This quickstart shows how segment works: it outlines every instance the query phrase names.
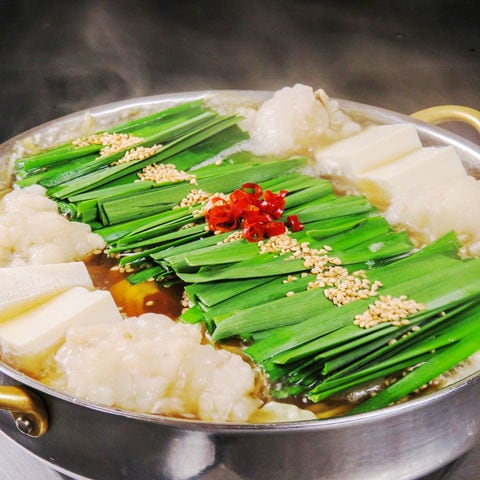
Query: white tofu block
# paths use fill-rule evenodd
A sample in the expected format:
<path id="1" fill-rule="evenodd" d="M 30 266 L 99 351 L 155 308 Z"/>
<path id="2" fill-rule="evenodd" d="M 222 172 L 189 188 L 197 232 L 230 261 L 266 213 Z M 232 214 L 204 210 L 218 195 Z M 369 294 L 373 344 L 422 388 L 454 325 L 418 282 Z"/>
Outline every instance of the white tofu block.
<path id="1" fill-rule="evenodd" d="M 0 342 L 5 357 L 16 366 L 26 371 L 37 371 L 43 359 L 61 344 L 68 329 L 73 326 L 103 322 L 117 322 L 122 318 L 110 292 L 101 290 L 91 291 L 81 287 L 74 287 L 35 307 L 0 324 Z"/>
<path id="2" fill-rule="evenodd" d="M 380 208 L 387 208 L 394 196 L 403 192 L 429 190 L 437 185 L 444 184 L 455 178 L 468 175 L 453 147 L 447 147 L 429 147 L 423 148 L 380 167 L 369 170 L 358 177 L 357 184 L 358 190 L 365 195 L 371 203 Z"/>
<path id="3" fill-rule="evenodd" d="M 23 266 L 8 268 L 0 268 L 0 323 L 47 300 L 60 293 L 75 286 L 93 289 L 93 284 L 84 262 L 71 262 L 56 264 Z"/>
<path id="4" fill-rule="evenodd" d="M 315 152 L 315 158 L 318 165 L 319 173 L 328 177 L 336 177 L 355 178 L 358 174 L 388 163 L 423 147 L 413 124 L 394 124 L 388 125 L 370 126 L 358 134 L 339 141 Z"/>

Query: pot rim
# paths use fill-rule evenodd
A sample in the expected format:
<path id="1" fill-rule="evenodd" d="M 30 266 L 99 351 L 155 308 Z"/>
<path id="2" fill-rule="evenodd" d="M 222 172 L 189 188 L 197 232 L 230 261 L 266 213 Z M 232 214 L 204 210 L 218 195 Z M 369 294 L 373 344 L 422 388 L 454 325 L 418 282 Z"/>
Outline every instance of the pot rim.
<path id="1" fill-rule="evenodd" d="M 480 371 L 475 372 L 439 390 L 417 398 L 369 412 L 332 418 L 268 423 L 251 423 L 213 422 L 183 418 L 168 417 L 163 415 L 143 413 L 124 410 L 117 408 L 99 405 L 58 391 L 16 370 L 0 361 L 0 372 L 33 390 L 88 409 L 112 415 L 125 417 L 133 420 L 158 424 L 166 426 L 190 429 L 206 430 L 217 433 L 226 431 L 230 433 L 239 432 L 243 434 L 247 432 L 273 432 L 299 430 L 333 430 L 341 427 L 347 423 L 352 426 L 377 422 L 384 418 L 394 418 L 408 413 L 412 411 L 430 407 L 430 405 L 448 400 L 449 397 L 480 382 Z"/>
<path id="2" fill-rule="evenodd" d="M 353 425 L 373 423 L 383 418 L 392 418 L 417 409 L 427 408 L 431 404 L 444 401 L 458 392 L 480 382 L 480 369 L 432 393 L 407 401 L 365 413 L 325 419 L 267 423 L 257 423 L 210 422 L 183 418 L 166 417 L 162 415 L 134 412 L 96 404 L 58 391 L 22 373 L 0 360 L 0 372 L 21 384 L 25 385 L 33 390 L 88 409 L 145 422 L 160 424 L 166 426 L 210 431 L 214 433 L 226 432 L 230 433 L 269 432 L 304 430 L 328 430 L 340 428 L 346 423 Z M 143 110 L 148 106 L 160 105 L 204 98 L 208 100 L 217 97 L 236 99 L 236 102 L 247 100 L 255 105 L 271 97 L 274 92 L 263 90 L 202 90 L 176 93 L 152 95 L 122 100 L 84 109 L 46 122 L 25 131 L 0 144 L 0 165 L 11 152 L 15 143 L 34 134 L 47 132 L 50 128 L 54 128 L 69 122 L 78 122 L 87 114 L 100 117 L 108 117 L 130 108 Z M 395 121 L 413 123 L 419 132 L 441 142 L 446 142 L 473 160 L 480 172 L 480 146 L 440 127 L 434 126 L 401 113 L 379 107 L 348 100 L 331 98 L 338 102 L 341 109 L 351 115 L 362 117 L 375 123 L 391 123 Z"/>

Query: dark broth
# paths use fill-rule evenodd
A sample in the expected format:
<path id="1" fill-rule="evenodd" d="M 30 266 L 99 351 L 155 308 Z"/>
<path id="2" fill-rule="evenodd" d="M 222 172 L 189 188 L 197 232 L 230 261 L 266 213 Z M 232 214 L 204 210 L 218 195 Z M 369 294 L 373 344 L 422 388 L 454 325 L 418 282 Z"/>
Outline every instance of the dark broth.
<path id="1" fill-rule="evenodd" d="M 127 279 L 128 274 L 118 269 L 116 260 L 104 255 L 91 255 L 85 262 L 93 283 L 96 288 L 111 291 L 117 305 L 125 315 L 132 316 L 137 316 L 149 312 L 157 313 L 166 315 L 173 319 L 178 319 L 182 309 L 181 304 L 181 299 L 183 291 L 183 286 L 179 285 L 168 286 L 163 286 L 154 281 L 149 281 L 136 285 L 130 285 Z"/>

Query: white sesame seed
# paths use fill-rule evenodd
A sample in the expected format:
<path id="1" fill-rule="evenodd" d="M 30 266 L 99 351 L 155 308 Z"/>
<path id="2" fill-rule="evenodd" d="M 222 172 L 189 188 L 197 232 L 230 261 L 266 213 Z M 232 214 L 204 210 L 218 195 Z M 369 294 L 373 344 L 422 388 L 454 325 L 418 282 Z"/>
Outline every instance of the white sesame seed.
<path id="1" fill-rule="evenodd" d="M 144 168 L 140 174 L 138 174 L 141 181 L 152 181 L 156 183 L 174 182 L 191 181 L 195 176 L 187 173 L 183 171 L 178 171 L 174 164 L 153 164 Z"/>
<path id="2" fill-rule="evenodd" d="M 422 304 L 419 304 L 413 300 L 408 300 L 406 296 L 394 297 L 388 296 L 382 296 L 372 304 L 368 308 L 364 313 L 355 316 L 354 324 L 364 328 L 369 328 L 380 323 L 389 322 L 394 326 L 405 326 L 411 324 L 407 316 L 422 310 L 426 307 Z M 411 328 L 414 330 L 415 326 Z"/>

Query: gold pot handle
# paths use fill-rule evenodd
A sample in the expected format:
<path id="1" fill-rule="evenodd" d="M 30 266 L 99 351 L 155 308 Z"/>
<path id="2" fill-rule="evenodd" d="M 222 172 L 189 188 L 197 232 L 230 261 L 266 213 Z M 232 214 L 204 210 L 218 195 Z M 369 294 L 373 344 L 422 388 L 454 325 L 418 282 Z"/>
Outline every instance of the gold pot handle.
<path id="1" fill-rule="evenodd" d="M 21 432 L 29 436 L 37 438 L 45 434 L 48 428 L 48 416 L 46 408 L 43 402 L 38 395 L 23 387 L 11 386 L 0 386 L 0 409 L 6 410 L 10 411 L 17 427 Z"/>
<path id="2" fill-rule="evenodd" d="M 412 113 L 412 117 L 427 123 L 436 124 L 453 121 L 459 121 L 467 123 L 473 127 L 480 133 L 480 111 L 472 108 L 456 105 L 444 105 L 440 106 L 432 107 Z"/>

